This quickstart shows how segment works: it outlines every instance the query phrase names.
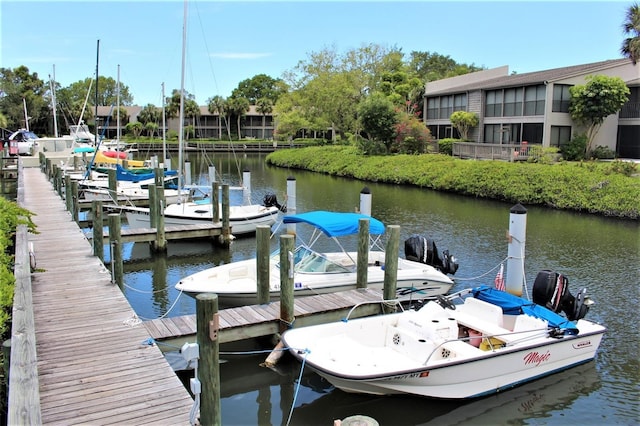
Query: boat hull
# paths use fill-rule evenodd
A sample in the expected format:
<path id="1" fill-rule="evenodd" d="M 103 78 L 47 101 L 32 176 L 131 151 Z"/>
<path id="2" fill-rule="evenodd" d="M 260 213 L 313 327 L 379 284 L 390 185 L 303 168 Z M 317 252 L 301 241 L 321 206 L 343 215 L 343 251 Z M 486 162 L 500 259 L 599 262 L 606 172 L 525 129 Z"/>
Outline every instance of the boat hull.
<path id="1" fill-rule="evenodd" d="M 257 296 L 257 269 L 256 258 L 219 266 L 188 276 L 175 285 L 177 289 L 193 296 L 200 293 L 211 292 L 216 293 L 221 303 L 227 306 L 239 306 L 259 303 Z M 409 300 L 430 298 L 447 293 L 453 285 L 453 281 L 426 265 L 399 258 L 398 262 L 397 281 L 397 298 L 404 300 Z M 311 273 L 295 272 L 293 285 L 295 298 L 356 289 L 357 273 L 354 268 L 351 272 L 339 273 Z M 384 252 L 370 252 L 371 263 L 367 270 L 367 288 L 382 289 L 384 285 L 384 266 L 378 260 L 377 265 L 375 259 L 384 259 Z M 280 300 L 280 271 L 277 260 L 272 257 L 270 264 L 270 300 Z M 347 254 L 341 253 L 325 253 L 328 257 L 342 256 L 357 259 L 357 253 L 352 252 Z"/>
<path id="2" fill-rule="evenodd" d="M 251 206 L 232 206 L 230 209 L 230 217 L 229 219 L 232 235 L 242 235 L 256 233 L 256 226 L 272 226 L 277 221 L 279 210 L 274 207 L 251 208 Z M 178 215 L 165 210 L 164 220 L 165 226 L 173 226 L 212 223 L 212 216 L 210 212 L 207 214 Z M 141 209 L 128 209 L 125 212 L 129 226 L 133 228 L 150 228 L 150 220 L 149 209 Z"/>
<path id="3" fill-rule="evenodd" d="M 578 335 L 551 336 L 546 328 L 531 328 L 526 331 L 510 330 L 502 328 L 498 332 L 482 334 L 508 343 L 485 348 L 474 346 L 469 338 L 459 338 L 459 331 L 465 316 L 453 310 L 445 310 L 445 315 L 422 316 L 414 311 L 292 329 L 283 334 L 283 342 L 292 354 L 336 387 L 348 392 L 382 395 L 409 394 L 433 398 L 450 399 L 475 398 L 495 393 L 588 362 L 594 358 L 606 330 L 603 326 L 584 320 L 577 321 Z M 476 318 L 475 325 L 481 325 L 486 319 Z M 435 301 L 426 306 L 436 306 Z"/>

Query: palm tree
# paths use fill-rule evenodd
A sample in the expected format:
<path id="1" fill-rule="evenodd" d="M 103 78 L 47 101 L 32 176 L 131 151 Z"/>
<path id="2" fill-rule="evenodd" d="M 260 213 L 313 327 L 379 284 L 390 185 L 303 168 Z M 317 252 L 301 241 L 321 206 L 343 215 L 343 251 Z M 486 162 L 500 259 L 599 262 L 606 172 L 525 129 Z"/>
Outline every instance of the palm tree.
<path id="1" fill-rule="evenodd" d="M 265 140 L 265 128 L 266 114 L 272 113 L 273 109 L 273 104 L 271 100 L 267 98 L 259 98 L 256 103 L 256 111 L 262 115 L 262 139 Z"/>
<path id="2" fill-rule="evenodd" d="M 232 111 L 236 115 L 237 119 L 238 140 L 242 140 L 240 122 L 242 117 L 248 112 L 250 108 L 250 104 L 248 99 L 243 97 L 239 97 L 237 98 L 231 98 L 229 101 L 229 106 Z"/>
<path id="3" fill-rule="evenodd" d="M 634 65 L 640 60 L 640 7 L 637 2 L 630 6 L 626 14 L 625 21 L 623 25 L 623 29 L 625 34 L 630 36 L 623 41 L 623 44 L 620 50 L 623 55 L 631 59 Z"/>
<path id="4" fill-rule="evenodd" d="M 226 100 L 222 96 L 216 95 L 207 101 L 208 106 L 208 110 L 212 115 L 217 113 L 219 117 L 218 122 L 218 139 L 222 139 L 222 135 L 221 131 L 222 125 L 222 119 L 225 111 L 226 105 Z"/>

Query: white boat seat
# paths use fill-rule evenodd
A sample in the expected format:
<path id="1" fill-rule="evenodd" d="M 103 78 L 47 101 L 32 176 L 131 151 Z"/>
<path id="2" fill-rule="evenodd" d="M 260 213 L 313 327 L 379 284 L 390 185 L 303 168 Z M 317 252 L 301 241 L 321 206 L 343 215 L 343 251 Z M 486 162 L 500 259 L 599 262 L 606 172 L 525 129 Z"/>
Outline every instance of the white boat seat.
<path id="1" fill-rule="evenodd" d="M 458 305 L 456 310 L 471 314 L 480 318 L 485 321 L 497 325 L 495 326 L 503 327 L 503 312 L 500 307 L 478 299 L 469 297 L 465 301 L 463 305 Z"/>
<path id="2" fill-rule="evenodd" d="M 548 323 L 541 319 L 528 315 L 524 314 L 517 316 L 514 325 L 514 338 L 519 339 L 525 339 L 536 336 L 541 337 L 548 328 Z"/>

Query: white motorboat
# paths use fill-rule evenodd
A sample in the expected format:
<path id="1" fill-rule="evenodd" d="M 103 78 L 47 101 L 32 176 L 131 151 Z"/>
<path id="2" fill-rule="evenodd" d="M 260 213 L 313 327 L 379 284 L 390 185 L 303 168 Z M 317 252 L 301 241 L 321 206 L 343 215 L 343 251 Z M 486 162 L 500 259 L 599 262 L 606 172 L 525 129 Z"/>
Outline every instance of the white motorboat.
<path id="1" fill-rule="evenodd" d="M 291 329 L 283 333 L 282 340 L 290 353 L 338 388 L 348 392 L 382 395 L 391 394 L 410 394 L 436 398 L 455 399 L 474 398 L 502 391 L 532 380 L 558 372 L 594 359 L 606 329 L 601 325 L 583 319 L 591 303 L 584 289 L 574 297 L 567 289 L 567 280 L 556 272 L 542 271 L 537 276 L 533 290 L 533 302 L 487 286 L 477 287 L 431 301 L 417 310 Z M 558 315 L 563 310 L 567 316 Z"/>
<path id="2" fill-rule="evenodd" d="M 295 250 L 293 262 L 294 280 L 294 296 L 299 297 L 355 289 L 357 277 L 357 252 L 346 252 L 338 238 L 358 233 L 360 219 L 365 218 L 370 220 L 370 235 L 378 236 L 370 245 L 367 270 L 368 288 L 382 288 L 384 284 L 385 252 L 376 246 L 380 236 L 385 232 L 385 225 L 377 219 L 357 213 L 345 213 L 321 211 L 314 211 L 293 215 L 284 215 L 283 223 L 306 223 L 313 227 L 310 244 L 300 243 Z M 237 306 L 257 303 L 257 262 L 255 258 L 210 268 L 183 278 L 174 287 L 191 295 L 207 292 L 216 293 L 221 303 L 227 306 Z M 453 285 L 452 279 L 432 265 L 399 257 L 397 269 L 397 288 L 399 297 L 416 299 L 433 297 L 447 293 Z M 277 250 L 270 258 L 270 278 L 269 287 L 271 300 L 280 299 L 280 256 Z M 322 235 L 330 238 L 339 246 L 339 251 L 331 252 L 320 252 L 313 248 Z"/>
<path id="3" fill-rule="evenodd" d="M 255 233 L 257 226 L 271 226 L 277 222 L 280 210 L 279 204 L 268 201 L 275 199 L 274 195 L 268 194 L 264 197 L 263 204 L 231 205 L 229 209 L 229 220 L 233 236 Z M 212 223 L 213 219 L 213 211 L 211 199 L 207 197 L 202 199 L 176 203 L 168 205 L 164 211 L 164 222 L 166 226 Z M 150 208 L 136 207 L 123 208 L 130 228 L 150 228 Z M 223 205 L 219 204 L 220 219 Z"/>

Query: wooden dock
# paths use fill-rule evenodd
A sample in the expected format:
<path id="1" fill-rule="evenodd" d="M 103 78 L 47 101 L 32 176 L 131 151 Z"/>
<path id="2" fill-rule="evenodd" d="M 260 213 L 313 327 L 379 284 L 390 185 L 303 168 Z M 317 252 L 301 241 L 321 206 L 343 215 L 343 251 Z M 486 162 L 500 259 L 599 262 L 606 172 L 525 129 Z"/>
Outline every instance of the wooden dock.
<path id="1" fill-rule="evenodd" d="M 33 218 L 39 234 L 29 234 L 37 269 L 30 277 L 32 294 L 35 354 L 21 354 L 14 346 L 12 333 L 12 359 L 11 382 L 37 383 L 27 396 L 15 395 L 9 404 L 10 420 L 12 411 L 16 416 L 12 420 L 20 424 L 37 424 L 24 419 L 38 418 L 28 410 L 38 406 L 38 401 L 24 401 L 28 398 L 38 398 L 42 424 L 189 424 L 189 413 L 193 400 L 158 348 L 145 343 L 150 336 L 144 327 L 132 327 L 126 324 L 135 314 L 119 288 L 111 283 L 110 274 L 99 259 L 92 255 L 92 248 L 46 177 L 37 167 L 20 171 L 24 182 L 23 196 L 19 195 L 20 204 L 35 214 Z M 20 364 L 14 357 L 36 357 L 37 377 L 23 377 L 30 371 L 14 371 L 14 362 L 19 366 L 28 365 L 28 360 Z M 18 391 L 12 387 L 10 393 Z"/>
<path id="2" fill-rule="evenodd" d="M 382 291 L 370 289 L 360 289 L 300 298 L 296 298 L 294 310 L 295 320 L 293 326 L 298 327 L 339 320 L 346 317 L 353 318 L 378 314 L 382 312 Z M 274 335 L 280 332 L 280 302 L 275 301 L 268 304 L 222 309 L 219 312 L 220 327 L 219 332 L 219 343 L 226 343 L 259 337 Z M 173 350 L 187 342 L 195 342 L 196 324 L 196 315 L 187 315 L 146 321 L 143 323 L 153 339 L 166 345 L 160 345 L 161 350 Z"/>

